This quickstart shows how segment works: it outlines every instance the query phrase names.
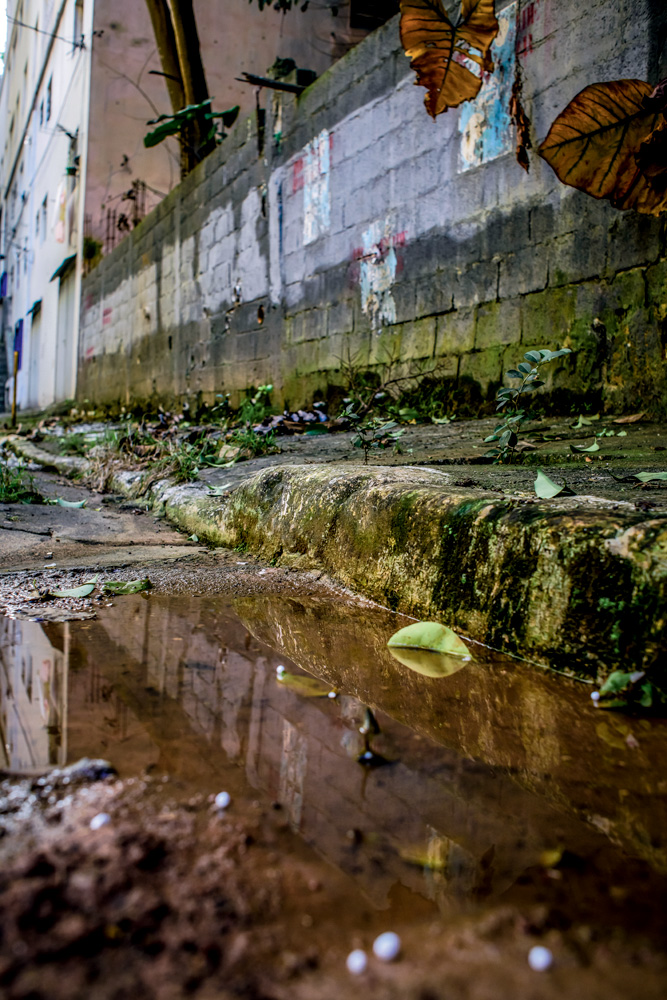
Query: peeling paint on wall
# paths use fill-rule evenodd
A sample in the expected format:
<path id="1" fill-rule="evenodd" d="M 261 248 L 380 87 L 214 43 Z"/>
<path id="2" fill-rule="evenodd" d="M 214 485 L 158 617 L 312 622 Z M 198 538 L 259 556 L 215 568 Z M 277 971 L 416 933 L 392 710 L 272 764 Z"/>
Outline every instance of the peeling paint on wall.
<path id="1" fill-rule="evenodd" d="M 397 238 L 392 235 L 392 228 L 389 220 L 375 222 L 362 233 L 363 244 L 360 258 L 360 278 L 362 310 L 370 317 L 372 329 L 378 333 L 384 326 L 396 323 L 396 306 L 392 291 L 397 269 L 396 242 Z"/>
<path id="2" fill-rule="evenodd" d="M 294 186 L 303 184 L 304 198 L 304 245 L 308 245 L 330 229 L 330 150 L 333 139 L 333 135 L 325 129 L 305 147 L 303 156 L 294 164 Z"/>
<path id="3" fill-rule="evenodd" d="M 498 14 L 499 32 L 491 51 L 495 66 L 493 73 L 484 75 L 484 81 L 477 98 L 461 107 L 459 119 L 459 130 L 461 134 L 460 159 L 460 171 L 462 172 L 490 161 L 512 150 L 514 143 L 514 135 L 509 114 L 509 107 L 514 74 L 516 35 L 516 2 Z"/>

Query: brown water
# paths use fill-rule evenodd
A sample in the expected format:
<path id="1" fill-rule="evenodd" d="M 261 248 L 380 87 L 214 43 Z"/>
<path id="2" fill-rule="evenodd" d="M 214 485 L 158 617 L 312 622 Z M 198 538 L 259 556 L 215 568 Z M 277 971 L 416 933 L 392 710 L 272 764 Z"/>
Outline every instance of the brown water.
<path id="1" fill-rule="evenodd" d="M 162 773 L 196 793 L 227 789 L 234 799 L 281 807 L 291 829 L 324 866 L 332 865 L 349 879 L 348 892 L 382 916 L 381 923 L 397 927 L 430 908 L 435 916 L 474 912 L 497 901 L 556 903 L 564 926 L 589 922 L 644 933 L 654 942 L 663 941 L 667 923 L 662 911 L 667 886 L 666 727 L 663 722 L 632 719 L 595 710 L 587 687 L 499 657 L 471 644 L 474 659 L 452 677 L 423 677 L 391 658 L 385 640 L 407 621 L 389 613 L 325 599 L 267 595 L 234 599 L 154 594 L 123 597 L 92 621 L 57 625 L 5 619 L 0 627 L 4 767 L 29 771 L 90 756 L 105 756 L 123 776 Z M 337 697 L 306 698 L 279 679 L 281 665 L 289 674 L 307 671 L 323 679 Z M 370 739 L 380 766 L 364 766 L 358 762 L 367 745 L 361 729 L 370 705 L 381 730 Z"/>

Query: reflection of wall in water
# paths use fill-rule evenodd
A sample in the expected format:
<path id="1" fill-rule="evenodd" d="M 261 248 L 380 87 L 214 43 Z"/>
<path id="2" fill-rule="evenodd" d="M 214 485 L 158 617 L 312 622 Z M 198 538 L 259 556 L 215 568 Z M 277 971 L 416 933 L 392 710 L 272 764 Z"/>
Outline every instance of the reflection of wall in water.
<path id="1" fill-rule="evenodd" d="M 65 762 L 66 746 L 63 737 L 63 722 L 67 701 L 67 663 L 65 654 L 53 647 L 38 623 L 5 618 L 0 621 L 0 722 L 2 729 L 4 765 L 12 770 L 27 770 Z"/>

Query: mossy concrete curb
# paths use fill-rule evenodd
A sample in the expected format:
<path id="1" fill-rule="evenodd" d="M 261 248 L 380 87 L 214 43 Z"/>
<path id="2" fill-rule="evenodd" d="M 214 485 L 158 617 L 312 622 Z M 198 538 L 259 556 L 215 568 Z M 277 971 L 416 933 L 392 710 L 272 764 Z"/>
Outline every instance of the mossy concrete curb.
<path id="1" fill-rule="evenodd" d="M 305 568 L 320 567 L 341 583 L 391 608 L 423 618 L 439 618 L 477 641 L 583 676 L 598 678 L 615 669 L 648 669 L 655 680 L 667 670 L 664 634 L 667 588 L 667 516 L 648 517 L 628 503 L 581 497 L 542 501 L 530 495 L 505 496 L 456 486 L 454 474 L 426 469 L 362 466 L 352 469 L 310 465 L 271 467 L 247 478 L 221 496 L 209 496 L 200 488 L 156 484 L 151 492 L 172 522 L 209 543 L 250 551 L 271 562 Z"/>
<path id="2" fill-rule="evenodd" d="M 667 515 L 646 515 L 627 502 L 580 496 L 543 501 L 528 493 L 511 496 L 456 485 L 457 473 L 425 468 L 315 465 L 281 465 L 247 475 L 240 466 L 230 469 L 228 487 L 213 494 L 200 484 L 176 486 L 166 481 L 154 483 L 146 493 L 177 527 L 207 543 L 253 552 L 270 562 L 306 569 L 319 568 L 346 586 L 386 606 L 418 617 L 442 620 L 465 635 L 499 649 L 582 676 L 599 679 L 615 669 L 649 671 L 654 682 L 667 681 L 665 623 L 667 616 Z M 141 473 L 117 474 L 112 488 L 131 496 L 141 489 Z"/>

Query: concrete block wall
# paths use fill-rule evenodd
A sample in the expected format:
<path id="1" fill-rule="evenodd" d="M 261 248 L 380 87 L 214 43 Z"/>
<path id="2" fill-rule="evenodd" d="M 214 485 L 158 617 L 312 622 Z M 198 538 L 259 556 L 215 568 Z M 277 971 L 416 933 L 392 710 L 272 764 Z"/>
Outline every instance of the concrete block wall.
<path id="1" fill-rule="evenodd" d="M 395 357 L 404 369 L 436 362 L 453 386 L 466 384 L 480 403 L 492 396 L 504 372 L 530 348 L 570 346 L 576 353 L 549 376 L 548 389 L 563 406 L 580 399 L 618 412 L 641 403 L 655 412 L 667 412 L 667 268 L 664 224 L 658 219 L 622 212 L 562 185 L 544 162 L 532 154 L 529 175 L 517 165 L 506 109 L 518 49 L 534 146 L 540 143 L 557 113 L 587 84 L 626 77 L 656 80 L 660 71 L 658 38 L 667 18 L 651 0 L 601 0 L 584 7 L 573 0 L 497 3 L 501 22 L 495 73 L 476 101 L 430 121 L 399 42 L 397 17 L 367 38 L 299 97 L 266 92 L 266 130 L 262 149 L 254 118 L 238 123 L 230 136 L 84 282 L 78 396 L 109 407 L 135 402 L 213 401 L 217 393 L 231 392 L 236 402 L 250 386 L 272 382 L 275 402 L 299 406 L 341 384 L 341 358 L 372 369 Z"/>

